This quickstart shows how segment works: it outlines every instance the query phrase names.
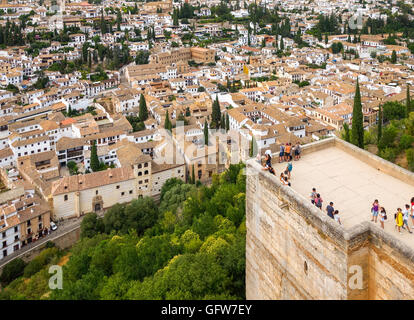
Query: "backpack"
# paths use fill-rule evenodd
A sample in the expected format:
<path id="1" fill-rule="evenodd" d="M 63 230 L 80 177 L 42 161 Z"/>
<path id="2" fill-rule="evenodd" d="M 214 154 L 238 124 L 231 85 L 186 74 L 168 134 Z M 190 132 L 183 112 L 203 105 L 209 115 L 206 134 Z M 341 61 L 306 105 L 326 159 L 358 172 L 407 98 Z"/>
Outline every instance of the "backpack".
<path id="1" fill-rule="evenodd" d="M 387 220 L 387 215 L 385 213 L 384 218 L 384 220 Z"/>
<path id="2" fill-rule="evenodd" d="M 318 206 L 322 205 L 321 204 L 321 198 L 316 198 L 315 200 L 315 204 Z"/>

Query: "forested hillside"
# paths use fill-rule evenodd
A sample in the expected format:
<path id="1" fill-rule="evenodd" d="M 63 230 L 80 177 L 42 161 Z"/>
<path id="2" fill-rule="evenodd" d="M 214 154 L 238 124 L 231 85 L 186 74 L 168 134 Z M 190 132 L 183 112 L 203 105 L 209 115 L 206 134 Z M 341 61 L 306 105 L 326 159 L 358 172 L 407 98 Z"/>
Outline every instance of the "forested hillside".
<path id="1" fill-rule="evenodd" d="M 245 177 L 243 173 L 243 165 L 232 165 L 226 172 L 213 177 L 213 183 L 210 187 L 186 184 L 176 179 L 169 179 L 162 189 L 161 200 L 158 205 L 150 198 L 137 199 L 127 205 L 117 205 L 108 210 L 102 219 L 91 213 L 82 221 L 81 240 L 68 252 L 63 252 L 55 248 L 48 248 L 37 258 L 27 265 L 17 262 L 13 263 L 19 266 L 7 269 L 0 279 L 5 288 L 1 292 L 0 299 L 203 299 L 245 299 Z M 52 264 L 63 264 L 63 289 L 49 290 L 48 285 L 49 277 L 48 268 Z"/>

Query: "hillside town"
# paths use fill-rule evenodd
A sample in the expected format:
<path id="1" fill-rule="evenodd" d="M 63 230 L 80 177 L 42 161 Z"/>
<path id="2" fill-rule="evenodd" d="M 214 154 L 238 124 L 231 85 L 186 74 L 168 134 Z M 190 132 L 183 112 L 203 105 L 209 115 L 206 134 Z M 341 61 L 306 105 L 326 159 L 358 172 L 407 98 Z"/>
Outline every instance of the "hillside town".
<path id="1" fill-rule="evenodd" d="M 191 183 L 210 183 L 214 174 L 223 172 L 228 166 L 266 152 L 278 153 L 281 144 L 304 144 L 340 134 L 344 129 L 352 126 L 353 104 L 357 79 L 360 87 L 364 129 L 377 125 L 379 108 L 387 102 L 405 103 L 414 82 L 414 14 L 408 1 L 366 1 L 196 0 L 135 1 L 112 0 L 69 1 L 49 0 L 3 0 L 0 6 L 0 175 L 1 182 L 0 207 L 1 259 L 49 233 L 52 224 L 69 219 L 77 219 L 90 212 L 101 213 L 117 203 L 127 203 L 137 198 L 148 196 L 158 199 L 164 182 L 173 177 Z"/>

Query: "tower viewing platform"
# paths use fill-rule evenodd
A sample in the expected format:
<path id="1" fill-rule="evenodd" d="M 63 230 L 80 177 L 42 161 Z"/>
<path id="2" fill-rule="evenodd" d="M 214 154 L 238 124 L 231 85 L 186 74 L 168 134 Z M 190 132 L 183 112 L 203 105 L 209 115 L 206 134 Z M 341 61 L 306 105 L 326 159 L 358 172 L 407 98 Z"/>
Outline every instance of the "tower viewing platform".
<path id="1" fill-rule="evenodd" d="M 303 146 L 300 161 L 292 161 L 291 187 L 281 185 L 279 178 L 280 173 L 285 170 L 287 163 L 278 163 L 278 154 L 273 154 L 272 161 L 276 176 L 262 170 L 261 165 L 254 160 L 247 161 L 246 219 L 247 233 L 246 258 L 246 295 L 248 299 L 414 299 L 414 233 L 410 234 L 404 229 L 400 235 L 395 229 L 394 214 L 397 208 L 403 208 L 414 195 L 414 174 L 402 168 L 337 138 L 330 138 Z M 385 222 L 385 230 L 381 229 L 379 219 L 377 223 L 371 222 L 371 207 L 375 198 L 386 209 L 388 218 Z M 314 186 L 323 199 L 322 211 L 312 205 L 309 196 Z M 327 216 L 325 208 L 332 201 L 339 212 L 342 225 Z M 409 226 L 413 225 L 410 217 Z"/>

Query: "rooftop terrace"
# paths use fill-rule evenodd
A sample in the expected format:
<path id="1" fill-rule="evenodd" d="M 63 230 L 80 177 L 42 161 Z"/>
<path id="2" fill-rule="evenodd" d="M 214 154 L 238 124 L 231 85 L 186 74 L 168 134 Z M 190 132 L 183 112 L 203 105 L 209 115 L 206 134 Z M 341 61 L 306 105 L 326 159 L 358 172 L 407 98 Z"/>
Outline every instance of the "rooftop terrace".
<path id="1" fill-rule="evenodd" d="M 400 235 L 395 229 L 394 213 L 398 207 L 403 209 L 405 204 L 409 204 L 410 200 L 414 195 L 414 174 L 403 169 L 363 150 L 357 148 L 336 139 L 329 139 L 333 141 L 322 141 L 304 147 L 302 158 L 298 161 L 292 161 L 293 167 L 291 178 L 292 189 L 306 198 L 310 202 L 309 195 L 314 186 L 323 199 L 323 210 L 321 214 L 326 215 L 326 207 L 332 200 L 335 209 L 339 210 L 340 218 L 344 228 L 350 230 L 362 222 L 371 220 L 371 209 L 374 199 L 378 199 L 381 206 L 386 209 L 388 218 L 385 222 L 385 231 L 406 243 L 414 249 L 414 234 L 409 234 L 404 229 Z M 278 164 L 278 157 L 275 153 L 273 157 L 273 163 L 277 176 L 286 168 L 286 163 Z M 379 217 L 376 225 L 380 227 Z M 413 226 L 410 218 L 409 227 Z"/>

